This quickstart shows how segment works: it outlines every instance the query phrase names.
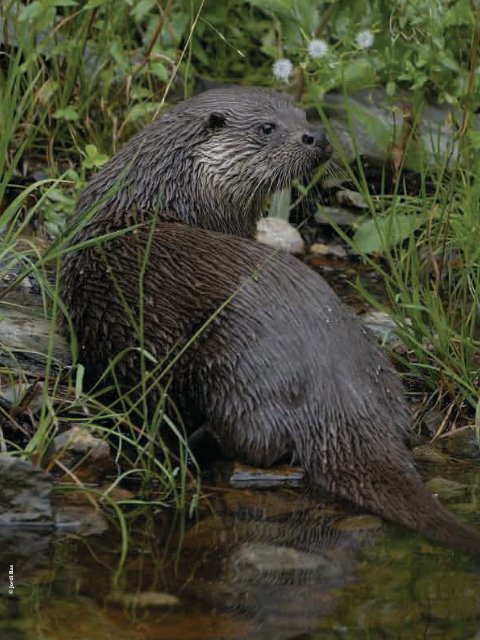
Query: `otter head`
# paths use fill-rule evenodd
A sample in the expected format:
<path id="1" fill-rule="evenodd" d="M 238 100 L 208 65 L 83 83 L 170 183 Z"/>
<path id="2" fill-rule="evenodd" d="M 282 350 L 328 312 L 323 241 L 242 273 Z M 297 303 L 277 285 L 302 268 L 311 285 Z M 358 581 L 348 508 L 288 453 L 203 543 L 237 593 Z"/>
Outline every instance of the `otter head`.
<path id="1" fill-rule="evenodd" d="M 295 107 L 290 97 L 267 89 L 232 87 L 206 91 L 171 108 L 134 137 L 91 179 L 79 198 L 76 210 L 79 215 L 96 205 L 95 219 L 104 218 L 119 225 L 131 223 L 132 211 L 165 213 L 192 226 L 243 236 L 253 236 L 267 196 L 276 190 L 288 186 L 293 180 L 307 178 L 331 156 L 332 150 L 323 132 L 308 123 L 304 111 Z"/>
<path id="2" fill-rule="evenodd" d="M 195 97 L 183 105 L 193 114 L 202 109 L 206 136 L 193 148 L 195 171 L 208 187 L 207 191 L 215 202 L 216 210 L 227 204 L 236 210 L 238 216 L 256 222 L 261 214 L 267 196 L 276 190 L 286 187 L 294 180 L 307 178 L 313 175 L 314 171 L 332 156 L 332 148 L 322 130 L 309 124 L 304 111 L 294 106 L 290 97 L 267 89 L 234 87 L 208 91 Z"/>

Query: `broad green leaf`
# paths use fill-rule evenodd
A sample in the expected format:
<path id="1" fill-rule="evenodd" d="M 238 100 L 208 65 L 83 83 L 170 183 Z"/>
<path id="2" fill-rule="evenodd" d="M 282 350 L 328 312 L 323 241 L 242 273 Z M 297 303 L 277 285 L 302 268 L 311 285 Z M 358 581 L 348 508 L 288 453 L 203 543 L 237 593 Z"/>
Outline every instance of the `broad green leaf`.
<path id="1" fill-rule="evenodd" d="M 130 12 L 135 21 L 139 22 L 147 15 L 156 4 L 155 0 L 140 0 L 134 3 L 132 10 Z"/>
<path id="2" fill-rule="evenodd" d="M 386 92 L 389 97 L 391 97 L 394 95 L 395 95 L 397 87 L 396 83 L 393 81 L 389 81 L 386 86 Z"/>
<path id="3" fill-rule="evenodd" d="M 342 79 L 348 91 L 353 91 L 368 86 L 372 86 L 375 82 L 375 71 L 367 57 L 363 57 L 350 60 L 343 69 L 343 74 Z"/>
<path id="4" fill-rule="evenodd" d="M 110 46 L 110 53 L 112 57 L 122 70 L 125 71 L 129 68 L 128 61 L 123 48 L 123 44 L 120 38 L 116 37 L 113 41 Z"/>
<path id="5" fill-rule="evenodd" d="M 294 3 L 290 0 L 250 0 L 250 4 L 264 10 L 269 11 L 276 13 L 283 13 L 292 14 L 292 6 Z"/>
<path id="6" fill-rule="evenodd" d="M 100 167 L 108 161 L 109 157 L 108 155 L 100 152 L 95 145 L 91 144 L 87 144 L 85 148 L 85 154 L 86 156 L 83 163 L 83 166 L 88 169 Z"/>
<path id="7" fill-rule="evenodd" d="M 163 63 L 159 62 L 151 62 L 149 65 L 149 71 L 162 81 L 166 81 L 168 78 L 168 71 L 166 67 Z"/>
<path id="8" fill-rule="evenodd" d="M 68 106 L 62 109 L 58 109 L 53 115 L 54 118 L 69 121 L 75 121 L 79 119 L 79 115 L 77 111 L 72 106 Z"/>
<path id="9" fill-rule="evenodd" d="M 110 0 L 88 0 L 88 1 L 84 8 L 86 10 L 88 10 L 100 7 L 105 5 L 108 4 Z"/>
<path id="10" fill-rule="evenodd" d="M 35 0 L 31 4 L 22 8 L 19 15 L 19 22 L 33 22 L 44 15 L 45 8 L 44 4 L 39 0 Z"/>
<path id="11" fill-rule="evenodd" d="M 445 13 L 444 22 L 445 26 L 475 25 L 475 19 L 471 5 L 470 0 L 459 0 Z"/>
<path id="12" fill-rule="evenodd" d="M 360 224 L 355 233 L 353 240 L 356 250 L 360 253 L 380 253 L 387 250 L 406 239 L 412 233 L 424 222 L 424 216 L 412 215 L 399 214 L 395 215 L 387 215 L 383 217 L 378 217 L 374 220 L 370 219 Z"/>

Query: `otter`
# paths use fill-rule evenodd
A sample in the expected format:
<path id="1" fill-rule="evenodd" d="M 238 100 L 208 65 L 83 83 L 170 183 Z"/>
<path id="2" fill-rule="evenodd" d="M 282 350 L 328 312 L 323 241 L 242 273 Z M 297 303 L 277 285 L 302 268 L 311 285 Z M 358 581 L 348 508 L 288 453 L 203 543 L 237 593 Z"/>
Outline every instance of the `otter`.
<path id="1" fill-rule="evenodd" d="M 143 353 L 171 376 L 171 387 L 162 379 L 146 391 L 152 417 L 166 385 L 190 435 L 208 434 L 227 455 L 257 466 L 270 466 L 286 457 L 302 465 L 311 484 L 438 541 L 480 554 L 480 535 L 449 512 L 427 491 L 409 452 L 411 418 L 400 378 L 374 338 L 320 276 L 297 259 L 254 241 L 255 229 L 269 193 L 310 176 L 330 159 L 332 149 L 323 131 L 307 123 L 305 112 L 295 107 L 289 97 L 267 89 L 234 87 L 206 91 L 169 109 L 133 138 L 90 180 L 79 197 L 72 240 L 61 269 L 60 292 L 76 335 L 88 384 L 94 385 L 117 355 L 114 378 L 121 389 L 140 388 Z M 94 247 L 86 241 L 107 236 Z"/>

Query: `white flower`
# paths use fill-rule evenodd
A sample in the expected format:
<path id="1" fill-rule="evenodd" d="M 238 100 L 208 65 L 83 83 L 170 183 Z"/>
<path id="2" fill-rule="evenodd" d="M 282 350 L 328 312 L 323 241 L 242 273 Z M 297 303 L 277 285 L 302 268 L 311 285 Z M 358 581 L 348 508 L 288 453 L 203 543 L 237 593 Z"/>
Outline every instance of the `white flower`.
<path id="1" fill-rule="evenodd" d="M 292 63 L 289 59 L 285 58 L 281 58 L 276 61 L 273 65 L 273 74 L 276 79 L 286 83 L 288 83 L 289 76 L 292 71 L 293 67 Z"/>
<path id="2" fill-rule="evenodd" d="M 315 59 L 317 58 L 321 58 L 327 55 L 328 51 L 328 45 L 326 41 L 321 39 L 312 39 L 308 45 L 308 53 L 310 57 Z"/>
<path id="3" fill-rule="evenodd" d="M 366 29 L 359 32 L 356 37 L 356 43 L 358 47 L 362 49 L 366 49 L 370 48 L 373 44 L 374 40 L 374 36 L 371 30 Z"/>

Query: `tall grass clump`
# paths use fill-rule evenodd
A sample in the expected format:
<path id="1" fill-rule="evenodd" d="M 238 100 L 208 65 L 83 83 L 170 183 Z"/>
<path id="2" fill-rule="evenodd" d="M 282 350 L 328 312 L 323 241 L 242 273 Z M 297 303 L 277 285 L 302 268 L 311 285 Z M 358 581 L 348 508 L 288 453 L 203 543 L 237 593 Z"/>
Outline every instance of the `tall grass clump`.
<path id="1" fill-rule="evenodd" d="M 25 353 L 25 349 L 2 346 L 2 384 L 13 387 L 21 380 L 27 391 L 9 411 L 2 404 L 5 420 L 14 427 L 1 437 L 2 451 L 25 456 L 54 469 L 57 459 L 47 457 L 54 436 L 71 424 L 82 425 L 109 439 L 121 468 L 117 482 L 135 477 L 144 488 L 155 486 L 155 497 L 182 508 L 194 504 L 198 491 L 198 475 L 195 466 L 188 462 L 188 448 L 180 417 L 168 400 L 168 381 L 162 363 L 152 362 L 152 356 L 144 349 L 142 325 L 142 287 L 139 281 L 138 348 L 140 355 L 139 387 L 129 396 L 120 389 L 112 362 L 102 381 L 110 387 L 85 392 L 74 332 L 68 337 L 72 366 L 57 361 L 54 351 L 59 318 L 66 315 L 57 287 L 60 262 L 66 251 L 79 250 L 83 247 L 67 247 L 73 233 L 68 229 L 75 199 L 89 172 L 101 166 L 122 141 L 143 125 L 162 105 L 166 91 L 178 72 L 177 64 L 186 54 L 178 48 L 184 33 L 189 38 L 192 25 L 198 18 L 189 3 L 167 3 L 161 12 L 154 3 L 119 3 L 33 2 L 28 5 L 10 0 L 1 6 L 2 47 L 0 68 L 2 135 L 0 141 L 2 170 L 0 182 L 2 243 L 0 250 L 0 277 L 13 270 L 18 274 L 15 281 L 1 291 L 3 314 L 8 315 L 8 307 L 22 308 L 22 302 L 9 296 L 31 275 L 39 282 L 42 300 L 41 315 L 48 320 L 50 329 L 45 353 Z M 41 381 L 42 399 L 29 430 L 14 417 L 30 411 L 29 390 Z M 178 439 L 174 454 L 165 445 L 157 430 L 160 423 Z M 41 373 L 24 370 L 19 354 L 45 366 Z M 146 411 L 146 399 L 154 387 L 160 399 L 153 414 Z M 19 428 L 28 439 L 17 437 Z M 100 245 L 105 237 L 91 242 Z"/>
<path id="2" fill-rule="evenodd" d="M 470 414 L 474 416 L 479 400 L 480 353 L 479 308 L 480 282 L 480 249 L 475 239 L 479 229 L 478 219 L 480 166 L 478 160 L 468 168 L 458 166 L 450 173 L 435 175 L 435 190 L 433 194 L 424 193 L 414 198 L 397 193 L 376 198 L 370 222 L 369 244 L 375 236 L 377 258 L 372 259 L 369 253 L 364 251 L 364 229 L 360 228 L 351 242 L 354 249 L 366 258 L 384 281 L 387 298 L 387 307 L 397 326 L 397 333 L 406 348 L 398 356 L 413 386 L 423 385 L 430 393 L 428 405 L 450 406 L 450 410 L 470 407 Z M 363 294 L 377 308 L 385 310 L 385 301 L 377 301 L 363 286 L 359 285 Z"/>

